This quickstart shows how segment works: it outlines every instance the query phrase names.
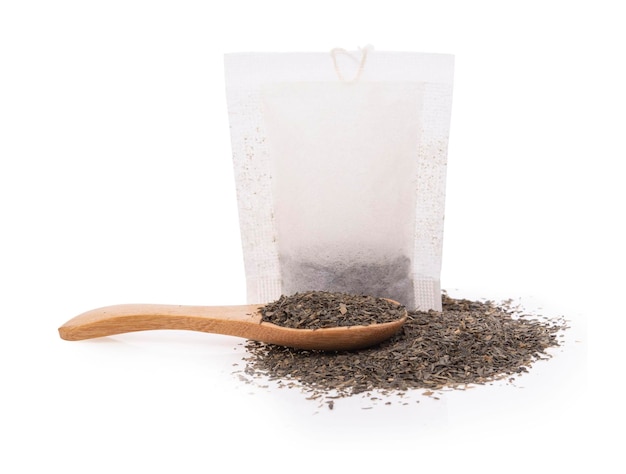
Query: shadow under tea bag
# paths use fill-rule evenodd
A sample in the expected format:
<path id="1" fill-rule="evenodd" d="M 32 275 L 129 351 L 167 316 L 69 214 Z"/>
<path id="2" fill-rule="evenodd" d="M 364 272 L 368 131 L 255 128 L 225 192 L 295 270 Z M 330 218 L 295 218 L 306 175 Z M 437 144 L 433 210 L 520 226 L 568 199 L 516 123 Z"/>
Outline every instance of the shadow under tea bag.
<path id="1" fill-rule="evenodd" d="M 446 157 L 452 94 L 453 57 L 449 55 L 375 52 L 368 48 L 357 54 L 334 50 L 330 53 L 250 53 L 230 54 L 225 57 L 228 107 L 249 303 L 267 303 L 282 295 L 311 290 L 337 291 L 391 298 L 412 309 L 441 309 L 440 273 L 442 250 Z"/>

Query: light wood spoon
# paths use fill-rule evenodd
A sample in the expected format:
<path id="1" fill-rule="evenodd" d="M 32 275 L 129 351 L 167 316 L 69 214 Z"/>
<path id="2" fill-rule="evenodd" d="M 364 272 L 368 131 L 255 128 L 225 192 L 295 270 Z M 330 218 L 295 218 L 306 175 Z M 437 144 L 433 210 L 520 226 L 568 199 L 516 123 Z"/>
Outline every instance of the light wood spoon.
<path id="1" fill-rule="evenodd" d="M 360 349 L 375 345 L 389 338 L 398 332 L 407 319 L 406 310 L 403 317 L 395 321 L 385 323 L 355 326 L 314 329 L 296 329 L 283 327 L 270 323 L 261 321 L 260 305 L 216 306 L 165 305 L 151 304 L 126 304 L 105 307 L 88 311 L 73 318 L 59 328 L 60 337 L 66 340 L 75 341 L 138 331 L 163 329 L 188 330 L 242 337 L 247 339 L 301 349 L 335 351 Z"/>

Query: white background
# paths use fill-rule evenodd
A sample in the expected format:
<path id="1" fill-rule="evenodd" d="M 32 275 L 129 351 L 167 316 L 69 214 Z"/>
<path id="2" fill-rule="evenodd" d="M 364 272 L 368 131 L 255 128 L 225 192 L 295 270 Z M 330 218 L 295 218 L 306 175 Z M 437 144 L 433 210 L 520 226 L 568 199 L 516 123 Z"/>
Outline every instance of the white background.
<path id="1" fill-rule="evenodd" d="M 434 2 L 250 1 L 4 1 L 0 2 L 0 312 L 0 472 L 20 472 L 216 472 L 257 469 L 338 472 L 418 471 L 509 472 L 614 472 L 624 420 L 616 386 L 621 382 L 624 277 L 623 186 L 625 86 L 623 17 L 617 1 Z M 379 405 L 366 411 L 364 400 L 338 401 L 332 411 L 308 400 L 296 390 L 274 390 L 243 384 L 232 372 L 245 352 L 236 338 L 173 331 L 127 335 L 76 343 L 59 340 L 57 327 L 76 314 L 103 305 L 131 302 L 217 305 L 246 303 L 223 74 L 223 53 L 243 51 L 325 51 L 337 46 L 353 49 L 370 43 L 379 50 L 451 53 L 456 56 L 442 283 L 453 295 L 497 299 L 510 297 L 572 320 L 566 342 L 550 361 L 539 363 L 513 387 L 497 385 L 440 394 L 440 401 L 414 393 L 409 404 Z"/>

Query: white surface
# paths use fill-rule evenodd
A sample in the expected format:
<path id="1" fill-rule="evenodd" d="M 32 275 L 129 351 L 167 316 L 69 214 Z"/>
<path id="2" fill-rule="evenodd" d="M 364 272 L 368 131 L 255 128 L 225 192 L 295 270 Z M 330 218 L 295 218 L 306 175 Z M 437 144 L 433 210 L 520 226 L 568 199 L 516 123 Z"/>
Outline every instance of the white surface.
<path id="1" fill-rule="evenodd" d="M 118 473 L 123 472 L 214 472 L 223 466 L 273 470 L 343 472 L 424 472 L 528 472 L 615 471 L 624 419 L 620 395 L 624 309 L 610 302 L 623 296 L 623 188 L 625 76 L 622 66 L 625 35 L 616 2 L 526 2 L 511 9 L 506 2 L 415 2 L 353 3 L 320 1 L 305 8 L 296 2 L 126 2 L 3 2 L 0 6 L 0 289 L 2 305 L 0 420 L 0 472 Z M 449 156 L 442 287 L 476 298 L 522 298 L 572 320 L 571 342 L 517 381 L 517 387 L 495 385 L 442 394 L 439 401 L 416 395 L 408 405 L 377 406 L 364 411 L 360 399 L 338 402 L 332 411 L 308 401 L 297 391 L 258 389 L 239 381 L 232 373 L 243 352 L 238 340 L 210 335 L 168 332 L 135 334 L 76 344 L 60 340 L 55 329 L 75 314 L 101 305 L 129 302 L 193 304 L 236 304 L 245 301 L 245 294 L 224 89 L 222 54 L 237 51 L 312 51 L 371 44 L 378 49 L 451 53 L 456 55 L 455 86 Z"/>

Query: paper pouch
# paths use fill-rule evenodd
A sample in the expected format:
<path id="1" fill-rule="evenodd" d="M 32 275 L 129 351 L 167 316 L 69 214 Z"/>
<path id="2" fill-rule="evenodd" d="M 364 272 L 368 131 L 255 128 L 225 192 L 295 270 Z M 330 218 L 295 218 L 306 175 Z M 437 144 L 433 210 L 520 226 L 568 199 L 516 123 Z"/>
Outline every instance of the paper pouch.
<path id="1" fill-rule="evenodd" d="M 336 50 L 325 53 L 238 53 L 225 55 L 226 88 L 238 205 L 249 303 L 266 303 L 281 296 L 309 290 L 337 291 L 391 298 L 412 309 L 441 310 L 440 276 L 442 253 L 447 148 L 452 98 L 453 57 L 449 55 L 399 52 L 378 52 L 368 48 L 355 52 Z"/>

